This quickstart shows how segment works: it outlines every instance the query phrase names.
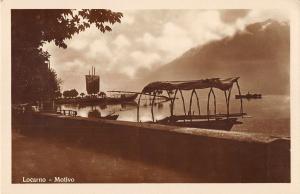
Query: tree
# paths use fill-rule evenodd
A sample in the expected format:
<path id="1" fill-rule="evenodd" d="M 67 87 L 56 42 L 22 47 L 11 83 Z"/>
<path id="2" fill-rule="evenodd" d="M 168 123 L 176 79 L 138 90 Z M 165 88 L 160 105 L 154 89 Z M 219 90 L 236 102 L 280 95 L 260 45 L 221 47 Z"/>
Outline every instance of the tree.
<path id="1" fill-rule="evenodd" d="M 64 98 L 66 98 L 70 97 L 69 91 L 67 91 L 69 90 L 65 91 L 62 93 Z"/>
<path id="2" fill-rule="evenodd" d="M 120 19 L 123 15 L 119 12 L 113 12 L 110 10 L 99 9 L 99 10 L 92 9 L 72 10 L 68 9 L 35 10 L 30 9 L 26 10 L 16 9 L 11 11 L 11 15 L 12 67 L 12 102 L 15 103 L 33 101 L 54 98 L 54 93 L 60 91 L 59 86 L 61 82 L 58 78 L 54 70 L 49 68 L 49 53 L 42 50 L 43 43 L 54 41 L 57 46 L 63 48 L 67 48 L 65 41 L 72 38 L 73 35 L 82 31 L 94 24 L 102 33 L 112 30 L 110 26 L 117 22 L 121 23 Z"/>
<path id="3" fill-rule="evenodd" d="M 69 97 L 73 98 L 78 96 L 78 93 L 76 89 L 71 89 L 73 90 L 67 90 L 63 92 L 63 96 L 66 98 L 70 98 Z"/>
<path id="4" fill-rule="evenodd" d="M 80 92 L 80 96 L 83 98 L 85 95 L 86 94 L 82 92 L 81 94 Z"/>
<path id="5" fill-rule="evenodd" d="M 106 97 L 106 93 L 105 92 L 101 92 L 97 95 L 102 98 Z"/>
<path id="6" fill-rule="evenodd" d="M 56 91 L 55 94 L 55 98 L 61 98 L 62 97 L 62 93 L 60 91 Z"/>
<path id="7" fill-rule="evenodd" d="M 79 93 L 78 93 L 76 89 L 72 89 L 71 91 L 70 89 L 70 93 L 71 97 L 77 97 Z"/>

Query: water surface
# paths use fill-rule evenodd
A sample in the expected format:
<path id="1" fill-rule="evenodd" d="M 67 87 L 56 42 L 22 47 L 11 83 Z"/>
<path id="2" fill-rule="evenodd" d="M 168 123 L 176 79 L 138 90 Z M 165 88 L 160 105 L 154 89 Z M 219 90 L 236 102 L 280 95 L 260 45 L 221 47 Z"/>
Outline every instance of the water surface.
<path id="1" fill-rule="evenodd" d="M 290 101 L 289 96 L 281 95 L 266 95 L 261 99 L 243 100 L 243 110 L 247 113 L 247 117 L 238 119 L 242 123 L 233 126 L 232 131 L 242 131 L 248 133 L 261 133 L 273 136 L 279 136 L 290 137 Z M 136 101 L 131 103 L 106 105 L 102 104 L 89 105 L 69 104 L 61 105 L 61 109 L 67 109 L 76 110 L 79 116 L 88 117 L 89 112 L 96 110 L 100 112 L 101 116 L 105 116 L 111 114 L 119 114 L 118 120 L 137 122 L 137 105 Z M 170 116 L 170 101 L 165 102 L 156 102 L 153 109 L 154 111 L 155 121 Z M 150 97 L 143 97 L 140 104 L 140 121 L 144 122 L 152 120 L 150 101 L 151 102 Z M 217 113 L 226 113 L 226 107 L 225 98 L 223 93 L 216 93 L 216 97 Z M 207 114 L 207 93 L 198 93 L 199 97 L 201 114 Z M 175 101 L 174 114 L 179 115 L 185 114 L 184 113 L 183 103 L 179 95 Z M 232 95 L 230 102 L 230 113 L 238 113 L 240 110 L 240 100 L 235 99 Z M 184 94 L 186 113 L 189 109 L 190 97 L 190 93 L 184 92 Z M 198 114 L 197 102 L 194 96 L 191 108 L 191 112 L 194 114 Z M 210 99 L 210 113 L 213 113 L 214 107 L 213 102 L 213 98 Z"/>

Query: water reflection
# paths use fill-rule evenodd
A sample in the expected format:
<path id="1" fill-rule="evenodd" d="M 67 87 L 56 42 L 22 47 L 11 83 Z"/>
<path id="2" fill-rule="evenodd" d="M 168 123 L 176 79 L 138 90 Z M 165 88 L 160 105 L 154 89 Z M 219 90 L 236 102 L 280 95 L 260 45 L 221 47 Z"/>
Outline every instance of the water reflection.
<path id="1" fill-rule="evenodd" d="M 290 101 L 288 96 L 278 95 L 270 95 L 268 96 L 264 96 L 262 99 L 249 101 L 245 100 L 243 101 L 244 107 L 244 111 L 252 118 L 244 118 L 239 120 L 244 124 L 238 125 L 234 125 L 233 130 L 237 131 L 254 132 L 261 132 L 275 134 L 275 135 L 282 134 L 289 136 Z M 61 109 L 66 109 L 77 110 L 78 116 L 89 117 L 89 114 L 95 116 L 101 115 L 103 117 L 114 114 L 118 114 L 120 116 L 116 120 L 131 121 L 136 122 L 137 118 L 137 105 L 136 101 L 131 103 L 117 104 L 77 104 L 61 105 Z M 155 102 L 153 109 L 155 121 L 163 119 L 166 117 L 170 116 L 170 101 L 165 102 Z M 140 121 L 145 122 L 152 121 L 151 108 L 149 99 L 141 100 L 140 113 Z M 223 94 L 216 93 L 217 103 L 217 114 L 226 113 L 226 106 Z M 183 104 L 181 99 L 176 99 L 174 106 L 174 115 L 183 115 Z M 206 114 L 207 100 L 206 94 L 201 95 L 201 93 L 199 94 L 201 114 Z M 239 100 L 231 99 L 230 102 L 230 113 L 235 113 L 239 112 L 240 108 Z M 196 99 L 191 106 L 191 113 L 198 114 Z M 184 102 L 187 110 L 189 106 L 189 102 Z M 184 93 L 183 95 L 189 96 L 189 94 Z M 212 103 L 210 107 L 214 107 Z M 95 113 L 88 113 L 92 111 Z"/>
<path id="2" fill-rule="evenodd" d="M 158 103 L 158 109 L 163 109 L 164 104 L 162 103 Z"/>
<path id="3" fill-rule="evenodd" d="M 268 96 L 264 96 L 264 98 L 259 100 L 244 101 L 244 111 L 249 115 L 253 117 L 266 119 L 271 118 L 289 118 L 289 98 L 286 96 L 279 96 L 272 95 Z M 60 105 L 60 108 L 65 109 L 76 110 L 79 116 L 88 117 L 88 113 L 94 110 L 98 110 L 100 115 L 105 116 L 114 113 L 120 114 L 119 120 L 132 121 L 136 121 L 137 103 L 134 101 L 130 103 L 116 104 L 68 104 Z M 170 115 L 170 101 L 165 102 L 160 102 L 154 103 L 153 109 L 154 109 L 155 120 L 159 120 L 165 117 Z M 140 111 L 141 121 L 152 121 L 151 112 L 151 107 L 149 103 L 141 102 Z M 183 114 L 183 105 L 181 99 L 176 99 L 174 106 L 174 114 L 177 115 Z M 240 105 L 239 100 L 231 99 L 230 104 L 230 112 L 233 113 L 239 112 Z M 224 103 L 221 98 L 217 98 L 217 113 L 226 113 L 226 107 Z M 202 98 L 200 100 L 200 104 L 201 114 L 206 114 L 207 100 Z M 191 112 L 198 115 L 198 109 L 196 104 L 197 103 L 193 101 Z M 189 106 L 188 102 L 185 102 L 186 109 Z"/>
<path id="4" fill-rule="evenodd" d="M 88 118 L 101 118 L 101 112 L 96 109 L 89 111 L 88 114 Z"/>

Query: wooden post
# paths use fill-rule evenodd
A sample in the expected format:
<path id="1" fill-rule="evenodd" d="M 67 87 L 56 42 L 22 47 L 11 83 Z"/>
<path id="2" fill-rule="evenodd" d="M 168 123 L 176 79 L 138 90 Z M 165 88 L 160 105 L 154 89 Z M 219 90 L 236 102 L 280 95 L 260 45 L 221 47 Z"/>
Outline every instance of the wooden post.
<path id="1" fill-rule="evenodd" d="M 228 98 L 227 95 L 226 90 L 225 93 L 226 102 L 227 110 L 227 119 L 229 119 L 230 110 L 229 112 L 230 104 L 230 99 L 232 87 L 228 89 L 229 93 L 228 94 Z"/>
<path id="2" fill-rule="evenodd" d="M 188 114 L 190 117 L 190 121 L 192 121 L 191 107 L 192 105 L 192 98 L 194 93 L 194 89 L 193 89 L 191 94 L 190 101 Z"/>
<path id="3" fill-rule="evenodd" d="M 197 102 L 198 112 L 199 115 L 201 115 L 200 106 L 199 99 L 195 89 L 193 89 L 191 95 L 190 99 L 189 110 L 188 115 L 190 115 L 191 116 L 190 119 L 192 122 L 192 115 L 191 111 L 192 103 L 193 99 L 192 99 L 194 94 L 195 94 Z"/>
<path id="4" fill-rule="evenodd" d="M 198 96 L 196 91 L 194 88 L 195 97 L 196 95 L 198 109 L 199 115 L 201 115 L 200 106 L 200 104 Z"/>
<path id="5" fill-rule="evenodd" d="M 156 97 L 156 91 L 154 91 L 154 96 L 152 100 L 151 107 L 152 120 L 154 123 L 154 110 L 153 112 L 154 101 Z"/>
<path id="6" fill-rule="evenodd" d="M 209 105 L 210 99 L 210 95 L 212 91 L 212 88 L 211 88 L 208 94 L 208 98 L 207 107 L 207 118 L 209 122 L 209 120 L 210 112 L 209 114 L 210 108 L 209 110 L 210 104 Z"/>
<path id="7" fill-rule="evenodd" d="M 137 122 L 139 122 L 139 110 L 141 97 L 143 93 L 142 92 L 139 96 L 137 108 Z"/>
<path id="8" fill-rule="evenodd" d="M 213 89 L 211 89 L 212 93 L 214 97 L 214 108 L 215 120 L 216 118 L 216 97 Z"/>
<path id="9" fill-rule="evenodd" d="M 179 90 L 180 92 L 183 104 L 183 106 L 185 117 L 186 115 L 186 111 L 184 98 L 181 90 Z M 185 119 L 184 117 L 184 121 L 185 123 Z"/>
<path id="10" fill-rule="evenodd" d="M 241 96 L 240 99 L 240 112 L 242 115 L 243 118 L 243 101 Z M 240 97 L 241 95 L 241 93 L 238 81 L 236 81 L 236 83 L 238 90 Z"/>
<path id="11" fill-rule="evenodd" d="M 175 101 L 178 90 L 179 89 L 176 89 L 173 99 L 171 101 L 171 117 L 172 117 L 174 113 L 174 109 L 173 111 L 174 107 L 174 101 Z"/>

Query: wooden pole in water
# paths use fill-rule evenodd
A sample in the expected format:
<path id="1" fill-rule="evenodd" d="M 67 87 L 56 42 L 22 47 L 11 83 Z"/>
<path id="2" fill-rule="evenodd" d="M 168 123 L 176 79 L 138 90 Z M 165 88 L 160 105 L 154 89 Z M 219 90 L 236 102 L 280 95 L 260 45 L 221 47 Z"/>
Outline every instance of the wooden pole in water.
<path id="1" fill-rule="evenodd" d="M 143 94 L 144 93 L 141 93 L 138 100 L 137 113 L 137 122 L 139 122 L 139 110 L 141 97 Z"/>
<path id="2" fill-rule="evenodd" d="M 199 99 L 197 93 L 195 89 L 193 89 L 191 95 L 190 100 L 189 111 L 189 115 L 191 115 L 191 111 L 192 101 L 193 94 L 195 94 L 197 102 L 198 112 L 199 115 L 201 115 L 200 106 Z"/>
<path id="3" fill-rule="evenodd" d="M 181 90 L 179 90 L 181 95 L 183 106 L 185 117 L 186 115 L 186 111 L 184 98 Z M 185 119 L 184 117 L 184 121 L 185 123 Z"/>
<path id="4" fill-rule="evenodd" d="M 194 93 L 194 89 L 193 89 L 191 94 L 190 101 L 188 114 L 190 117 L 190 121 L 192 121 L 191 107 L 192 105 L 192 98 Z"/>
<path id="5" fill-rule="evenodd" d="M 241 96 L 240 99 L 240 112 L 242 115 L 243 118 L 243 101 Z M 238 90 L 240 97 L 241 95 L 240 87 L 238 81 L 236 81 L 236 83 Z"/>
<path id="6" fill-rule="evenodd" d="M 209 122 L 210 111 L 210 107 L 209 109 L 210 105 L 210 93 L 211 95 L 212 88 L 211 88 L 208 94 L 207 108 L 207 118 Z"/>
<path id="7" fill-rule="evenodd" d="M 171 117 L 172 117 L 174 113 L 174 109 L 173 111 L 174 107 L 174 101 L 175 101 L 178 90 L 179 89 L 176 89 L 173 99 L 171 101 Z"/>
<path id="8" fill-rule="evenodd" d="M 216 118 L 216 97 L 213 89 L 211 89 L 212 91 L 212 93 L 214 97 L 214 108 L 215 120 Z"/>
<path id="9" fill-rule="evenodd" d="M 183 107 L 185 116 L 186 116 L 186 112 L 185 103 L 182 91 L 180 90 L 179 89 L 180 92 L 183 104 Z M 185 121 L 185 120 L 184 119 L 184 121 Z"/>
<path id="10" fill-rule="evenodd" d="M 227 100 L 228 104 L 228 113 L 227 118 L 229 118 L 230 110 L 230 99 L 231 95 L 232 87 L 229 89 L 228 102 Z"/>
<path id="11" fill-rule="evenodd" d="M 200 106 L 200 104 L 198 96 L 196 90 L 194 90 L 195 96 L 196 96 L 198 109 L 199 115 L 201 115 Z"/>
<path id="12" fill-rule="evenodd" d="M 156 90 L 154 93 L 154 96 L 152 100 L 151 107 L 152 120 L 154 123 L 154 111 L 153 110 L 154 102 L 156 95 Z"/>

